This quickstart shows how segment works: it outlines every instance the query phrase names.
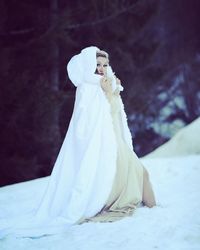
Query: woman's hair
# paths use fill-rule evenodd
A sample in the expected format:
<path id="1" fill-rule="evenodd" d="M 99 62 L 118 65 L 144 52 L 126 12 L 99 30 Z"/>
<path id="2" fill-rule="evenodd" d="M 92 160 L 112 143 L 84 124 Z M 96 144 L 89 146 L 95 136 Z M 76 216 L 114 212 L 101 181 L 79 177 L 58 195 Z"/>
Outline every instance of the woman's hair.
<path id="1" fill-rule="evenodd" d="M 96 58 L 99 57 L 103 57 L 107 59 L 109 64 L 109 57 L 108 53 L 102 50 L 100 50 L 96 52 Z M 98 74 L 97 67 L 95 73 L 96 74 Z"/>
<path id="2" fill-rule="evenodd" d="M 108 59 L 109 61 L 109 57 L 108 53 L 102 50 L 99 50 L 98 52 L 97 50 L 96 57 L 103 57 Z"/>

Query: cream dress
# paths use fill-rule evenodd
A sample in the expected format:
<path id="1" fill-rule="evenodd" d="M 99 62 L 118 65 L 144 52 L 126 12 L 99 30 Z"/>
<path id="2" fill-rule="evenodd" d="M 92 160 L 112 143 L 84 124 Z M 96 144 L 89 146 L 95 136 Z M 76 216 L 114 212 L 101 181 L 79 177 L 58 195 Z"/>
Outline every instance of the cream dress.
<path id="1" fill-rule="evenodd" d="M 120 95 L 113 95 L 110 101 L 111 109 L 111 113 L 113 121 L 114 131 L 115 131 L 118 148 L 117 161 L 117 169 L 111 192 L 104 207 L 103 207 L 101 211 L 94 216 L 89 218 L 81 218 L 77 224 L 82 224 L 82 223 L 91 221 L 98 222 L 112 222 L 123 218 L 126 216 L 131 216 L 136 208 L 137 207 L 142 205 L 143 181 L 143 166 L 135 152 L 130 149 L 123 139 L 121 127 L 120 113 L 120 106 L 119 101 Z"/>

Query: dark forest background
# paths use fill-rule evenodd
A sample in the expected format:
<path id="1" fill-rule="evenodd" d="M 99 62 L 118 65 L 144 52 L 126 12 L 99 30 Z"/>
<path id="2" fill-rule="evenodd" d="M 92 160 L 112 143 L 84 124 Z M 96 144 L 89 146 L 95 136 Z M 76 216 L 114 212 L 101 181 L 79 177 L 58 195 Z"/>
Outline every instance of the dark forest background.
<path id="1" fill-rule="evenodd" d="M 105 50 L 110 54 L 110 61 L 113 68 L 125 88 L 122 94 L 130 128 L 133 136 L 134 147 L 138 156 L 143 156 L 169 139 L 174 134 L 174 128 L 170 125 L 184 126 L 196 119 L 200 114 L 200 22 L 199 18 L 200 8 L 200 1 L 196 0 L 106 0 L 98 1 L 92 0 L 84 1 L 76 0 L 72 1 L 60 0 L 7 0 L 0 0 L 0 7 L 0 135 L 1 141 L 0 186 L 45 176 L 50 174 L 68 127 L 74 105 L 75 89 L 67 77 L 66 66 L 71 57 L 85 47 L 93 45 Z"/>

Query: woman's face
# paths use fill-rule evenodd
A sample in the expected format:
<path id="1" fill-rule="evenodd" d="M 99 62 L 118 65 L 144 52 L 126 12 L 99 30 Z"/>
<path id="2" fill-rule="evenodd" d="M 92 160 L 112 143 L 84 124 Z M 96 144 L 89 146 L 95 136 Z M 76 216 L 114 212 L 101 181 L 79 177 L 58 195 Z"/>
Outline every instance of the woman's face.
<path id="1" fill-rule="evenodd" d="M 97 70 L 96 68 L 97 74 L 103 75 L 101 76 L 106 76 L 107 73 L 108 59 L 104 57 L 99 56 L 98 58 L 97 56 Z"/>

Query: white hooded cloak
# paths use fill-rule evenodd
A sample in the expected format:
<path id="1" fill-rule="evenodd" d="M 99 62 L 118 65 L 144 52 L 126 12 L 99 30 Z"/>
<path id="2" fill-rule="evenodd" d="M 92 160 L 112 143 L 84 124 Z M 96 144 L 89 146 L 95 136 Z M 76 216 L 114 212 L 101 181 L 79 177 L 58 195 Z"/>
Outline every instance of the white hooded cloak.
<path id="1" fill-rule="evenodd" d="M 29 213 L 22 212 L 20 217 L 13 219 L 3 218 L 0 222 L 0 238 L 12 233 L 17 237 L 39 237 L 45 235 L 65 232 L 80 219 L 83 217 L 92 217 L 102 209 L 111 191 L 116 171 L 117 155 L 117 146 L 112 121 L 110 105 L 100 85 L 100 80 L 102 76 L 95 74 L 96 66 L 96 53 L 99 49 L 95 45 L 82 50 L 81 53 L 72 57 L 67 66 L 69 78 L 76 87 L 76 97 L 72 117 L 68 129 L 56 160 L 45 191 L 39 204 L 35 208 L 31 208 Z M 131 134 L 127 123 L 127 119 L 122 101 L 121 102 L 121 110 L 122 128 L 125 141 L 132 150 L 133 148 Z"/>

